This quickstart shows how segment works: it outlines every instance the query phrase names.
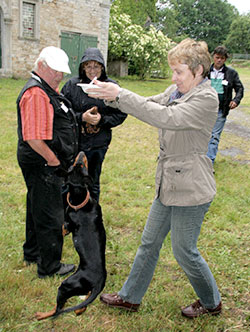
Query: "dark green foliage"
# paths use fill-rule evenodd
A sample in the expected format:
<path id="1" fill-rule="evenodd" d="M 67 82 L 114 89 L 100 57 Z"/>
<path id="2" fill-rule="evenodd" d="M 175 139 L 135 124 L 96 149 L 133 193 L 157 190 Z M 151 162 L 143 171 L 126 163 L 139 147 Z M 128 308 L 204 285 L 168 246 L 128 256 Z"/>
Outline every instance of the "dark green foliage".
<path id="1" fill-rule="evenodd" d="M 229 31 L 229 33 L 225 42 L 226 47 L 227 46 L 231 53 L 239 53 L 246 54 L 246 53 L 250 54 L 250 13 L 247 15 L 243 15 L 238 17 L 233 21 Z"/>
<path id="2" fill-rule="evenodd" d="M 189 37 L 198 40 L 203 40 L 207 42 L 210 51 L 223 42 L 226 38 L 233 20 L 238 17 L 238 11 L 225 0 L 169 0 L 160 2 L 163 4 L 168 5 L 167 9 L 163 9 L 166 13 L 166 20 L 162 23 L 169 37 L 176 41 Z M 173 15 L 171 19 L 169 19 L 172 11 Z"/>
<path id="3" fill-rule="evenodd" d="M 114 0 L 112 3 L 116 5 L 120 8 L 121 12 L 129 15 L 131 18 L 133 24 L 137 24 L 143 26 L 147 25 L 150 21 L 155 21 L 156 15 L 156 4 L 157 0 Z"/>

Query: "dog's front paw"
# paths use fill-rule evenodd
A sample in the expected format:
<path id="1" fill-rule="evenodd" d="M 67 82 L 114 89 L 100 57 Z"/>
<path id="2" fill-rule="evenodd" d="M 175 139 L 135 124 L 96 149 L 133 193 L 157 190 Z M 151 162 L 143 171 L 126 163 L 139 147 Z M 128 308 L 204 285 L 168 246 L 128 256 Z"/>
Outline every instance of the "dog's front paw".
<path id="1" fill-rule="evenodd" d="M 70 232 L 67 228 L 66 224 L 63 224 L 62 227 L 62 233 L 63 237 L 68 235 Z"/>

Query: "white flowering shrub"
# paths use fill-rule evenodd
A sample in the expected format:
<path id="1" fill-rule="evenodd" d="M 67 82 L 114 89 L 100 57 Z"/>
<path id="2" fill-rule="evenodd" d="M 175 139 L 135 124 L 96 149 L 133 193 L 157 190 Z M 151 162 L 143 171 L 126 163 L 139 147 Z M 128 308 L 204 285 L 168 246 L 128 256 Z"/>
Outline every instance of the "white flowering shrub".
<path id="1" fill-rule="evenodd" d="M 130 69 L 131 70 L 142 78 L 150 74 L 154 71 L 159 71 L 163 76 L 166 72 L 167 64 L 167 54 L 172 44 L 171 40 L 164 36 L 161 31 L 157 31 L 155 27 L 151 25 L 149 30 L 145 31 L 140 25 L 133 24 L 129 16 L 123 13 L 120 13 L 117 6 L 112 6 L 111 11 L 109 33 L 109 59 L 112 60 L 124 59 L 128 61 Z"/>

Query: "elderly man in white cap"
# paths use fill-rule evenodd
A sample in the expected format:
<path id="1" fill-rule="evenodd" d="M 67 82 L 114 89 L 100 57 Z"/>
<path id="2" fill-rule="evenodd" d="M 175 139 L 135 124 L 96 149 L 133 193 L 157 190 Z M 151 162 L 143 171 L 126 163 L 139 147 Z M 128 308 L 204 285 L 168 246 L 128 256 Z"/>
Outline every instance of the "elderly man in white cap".
<path id="1" fill-rule="evenodd" d="M 43 49 L 35 63 L 34 71 L 32 71 L 32 76 L 20 93 L 17 99 L 18 129 L 18 139 L 17 158 L 22 171 L 27 188 L 26 219 L 26 239 L 23 246 L 24 260 L 27 265 L 36 263 L 38 276 L 42 278 L 55 275 L 63 276 L 74 270 L 75 265 L 61 263 L 63 241 L 62 226 L 64 219 L 63 201 L 61 192 L 62 184 L 62 179 L 56 175 L 59 167 L 67 168 L 73 161 L 77 152 L 77 139 L 78 133 L 76 120 L 69 101 L 58 93 L 58 86 L 63 77 L 63 73 L 70 73 L 67 54 L 59 48 L 50 46 Z"/>

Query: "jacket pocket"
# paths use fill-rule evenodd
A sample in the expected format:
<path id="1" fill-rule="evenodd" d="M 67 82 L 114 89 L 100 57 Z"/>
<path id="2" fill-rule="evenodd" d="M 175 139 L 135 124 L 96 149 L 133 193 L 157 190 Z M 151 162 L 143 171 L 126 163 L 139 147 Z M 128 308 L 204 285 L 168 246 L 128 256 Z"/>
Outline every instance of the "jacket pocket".
<path id="1" fill-rule="evenodd" d="M 180 194 L 190 192 L 190 193 L 194 191 L 193 170 L 194 160 L 185 160 L 179 161 L 168 162 L 164 165 L 162 185 L 162 190 L 168 192 L 175 192 Z"/>

